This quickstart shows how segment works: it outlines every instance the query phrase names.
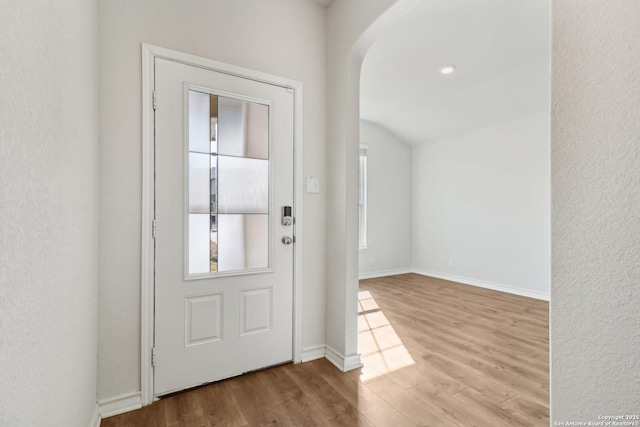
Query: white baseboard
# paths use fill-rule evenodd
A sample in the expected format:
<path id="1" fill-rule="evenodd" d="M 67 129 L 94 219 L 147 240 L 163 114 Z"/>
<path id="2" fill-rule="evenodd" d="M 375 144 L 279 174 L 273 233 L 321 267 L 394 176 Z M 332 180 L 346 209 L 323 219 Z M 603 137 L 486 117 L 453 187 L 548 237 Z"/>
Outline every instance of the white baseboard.
<path id="1" fill-rule="evenodd" d="M 344 358 L 344 367 L 343 371 L 346 372 L 359 368 L 361 368 L 363 365 L 360 354 L 356 353 L 351 355 Z"/>
<path id="2" fill-rule="evenodd" d="M 335 366 L 343 372 L 347 372 L 351 370 L 359 368 L 363 366 L 360 356 L 360 354 L 355 354 L 347 356 L 344 356 L 329 346 L 326 346 L 326 352 L 325 357 Z"/>
<path id="3" fill-rule="evenodd" d="M 99 401 L 99 413 L 101 418 L 105 418 L 138 409 L 142 407 L 142 401 L 141 392 L 133 392 L 130 393 Z"/>
<path id="4" fill-rule="evenodd" d="M 533 291 L 502 285 L 492 283 L 458 276 L 439 273 L 414 268 L 412 272 L 425 276 L 452 281 L 498 291 L 532 298 L 547 301 L 551 300 L 549 294 L 541 293 Z"/>
<path id="5" fill-rule="evenodd" d="M 404 274 L 412 273 L 414 269 L 408 268 L 404 269 L 400 269 L 386 270 L 374 272 L 359 274 L 359 280 L 390 276 Z"/>
<path id="6" fill-rule="evenodd" d="M 100 425 L 101 419 L 99 409 L 99 405 L 96 401 L 94 408 L 94 410 L 89 423 L 89 427 L 99 427 Z"/>
<path id="7" fill-rule="evenodd" d="M 306 362 L 319 359 L 325 357 L 326 350 L 324 345 L 317 346 L 306 348 L 302 350 L 301 362 Z"/>

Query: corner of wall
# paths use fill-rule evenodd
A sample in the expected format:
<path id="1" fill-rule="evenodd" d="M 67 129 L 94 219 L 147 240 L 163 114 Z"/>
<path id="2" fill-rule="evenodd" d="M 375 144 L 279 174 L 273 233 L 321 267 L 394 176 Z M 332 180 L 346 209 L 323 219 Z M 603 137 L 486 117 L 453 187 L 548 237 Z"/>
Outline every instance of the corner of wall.
<path id="1" fill-rule="evenodd" d="M 101 418 L 99 408 L 99 404 L 96 402 L 91 418 L 88 424 L 89 427 L 99 427 L 101 423 Z"/>
<path id="2" fill-rule="evenodd" d="M 142 407 L 142 399 L 141 392 L 132 392 L 107 399 L 103 399 L 98 402 L 99 414 L 101 418 L 105 418 L 117 415 L 138 409 Z"/>

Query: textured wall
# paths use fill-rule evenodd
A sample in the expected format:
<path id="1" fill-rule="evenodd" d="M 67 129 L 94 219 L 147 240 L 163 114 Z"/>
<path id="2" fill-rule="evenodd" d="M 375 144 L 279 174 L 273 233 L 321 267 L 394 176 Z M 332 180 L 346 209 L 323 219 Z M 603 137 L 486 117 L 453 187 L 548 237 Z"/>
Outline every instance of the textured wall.
<path id="1" fill-rule="evenodd" d="M 553 2 L 552 141 L 552 280 L 551 311 L 552 375 L 551 379 L 552 421 L 595 420 L 598 415 L 640 413 L 640 90 L 640 9 L 636 0 L 565 0 Z"/>
<path id="2" fill-rule="evenodd" d="M 378 125 L 368 122 L 360 121 L 360 143 L 368 146 L 367 163 L 367 205 L 367 226 L 368 230 L 367 249 L 360 250 L 359 263 L 359 275 L 382 274 L 395 270 L 407 270 L 411 269 L 412 221 L 412 201 L 411 152 L 411 147 Z"/>
<path id="3" fill-rule="evenodd" d="M 325 45 L 324 8 L 309 1 L 291 0 L 268 1 L 260 0 L 195 0 L 187 3 L 169 0 L 109 0 L 99 2 L 100 24 L 100 175 L 100 328 L 99 395 L 102 399 L 140 390 L 140 262 L 141 182 L 141 43 L 149 43 L 301 81 L 304 85 L 304 175 L 320 178 L 320 194 L 305 194 L 303 344 L 305 348 L 324 345 L 325 251 L 326 160 L 325 115 Z"/>
<path id="4" fill-rule="evenodd" d="M 97 359 L 97 187 L 98 183 L 97 88 L 97 7 L 95 1 L 79 0 L 44 1 L 0 0 L 0 340 L 0 426 L 87 426 L 95 407 Z"/>
<path id="5" fill-rule="evenodd" d="M 421 272 L 447 276 L 455 280 L 479 282 L 537 298 L 549 299 L 550 265 L 550 252 L 549 111 L 418 145 L 413 146 L 413 267 Z"/>

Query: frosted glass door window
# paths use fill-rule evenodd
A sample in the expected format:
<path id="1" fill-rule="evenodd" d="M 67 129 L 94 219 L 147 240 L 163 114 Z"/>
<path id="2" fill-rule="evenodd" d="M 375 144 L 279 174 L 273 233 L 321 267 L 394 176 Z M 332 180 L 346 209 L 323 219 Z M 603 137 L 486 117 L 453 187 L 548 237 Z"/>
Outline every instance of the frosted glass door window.
<path id="1" fill-rule="evenodd" d="M 210 212 L 210 182 L 211 154 L 206 154 L 189 152 L 189 214 L 203 214 L 208 215 Z"/>
<path id="2" fill-rule="evenodd" d="M 194 91 L 189 91 L 189 152 L 210 153 L 210 143 L 211 137 L 208 123 L 210 122 L 210 95 Z"/>
<path id="3" fill-rule="evenodd" d="M 199 272 L 205 272 L 209 271 L 210 255 L 208 234 L 209 232 L 208 215 L 196 214 L 189 214 L 189 232 L 188 236 L 189 240 L 189 269 L 190 273 Z"/>
<path id="4" fill-rule="evenodd" d="M 233 157 L 219 155 L 219 193 L 220 197 L 219 208 L 219 213 L 268 213 L 268 160 Z"/>
<path id="5" fill-rule="evenodd" d="M 188 271 L 190 275 L 208 275 L 218 272 L 226 272 L 265 268 L 269 265 L 269 107 L 265 105 L 212 95 L 190 90 L 188 106 L 189 157 L 188 208 Z"/>
<path id="6" fill-rule="evenodd" d="M 260 159 L 268 159 L 268 146 L 269 106 L 227 98 L 218 97 L 218 120 L 220 125 L 218 146 L 220 154 L 230 156 L 255 158 Z"/>
<path id="7" fill-rule="evenodd" d="M 219 244 L 226 249 L 220 252 L 219 259 L 220 271 L 234 271 L 257 268 L 262 268 L 268 266 L 268 215 L 244 214 L 225 214 L 219 216 Z"/>

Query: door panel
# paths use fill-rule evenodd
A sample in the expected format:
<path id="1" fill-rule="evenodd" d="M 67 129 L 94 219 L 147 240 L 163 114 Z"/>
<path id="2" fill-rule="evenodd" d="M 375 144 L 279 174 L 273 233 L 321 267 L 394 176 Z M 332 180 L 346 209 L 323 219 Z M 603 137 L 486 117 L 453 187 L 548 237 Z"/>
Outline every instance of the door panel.
<path id="1" fill-rule="evenodd" d="M 162 59 L 155 59 L 155 84 L 157 101 L 155 115 L 155 213 L 157 229 L 155 244 L 155 340 L 156 354 L 154 394 L 160 395 L 279 363 L 292 360 L 293 277 L 293 246 L 282 244 L 281 237 L 293 235 L 293 225 L 283 225 L 280 216 L 281 206 L 293 206 L 293 95 L 284 88 Z"/>

